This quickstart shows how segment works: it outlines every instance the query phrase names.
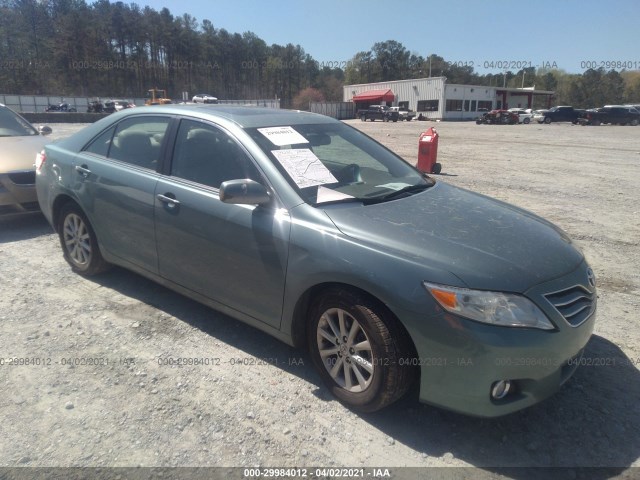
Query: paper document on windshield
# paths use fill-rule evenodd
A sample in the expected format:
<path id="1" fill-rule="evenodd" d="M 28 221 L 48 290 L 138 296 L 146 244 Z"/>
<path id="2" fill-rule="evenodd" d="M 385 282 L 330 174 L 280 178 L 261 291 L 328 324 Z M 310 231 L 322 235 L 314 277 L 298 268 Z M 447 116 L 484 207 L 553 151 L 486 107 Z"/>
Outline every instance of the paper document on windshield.
<path id="1" fill-rule="evenodd" d="M 388 189 L 397 191 L 412 185 L 404 183 L 402 183 L 394 182 L 396 183 L 389 183 L 381 185 L 377 185 L 376 187 L 381 188 L 386 188 Z"/>
<path id="2" fill-rule="evenodd" d="M 272 142 L 275 146 L 282 146 L 298 144 L 305 144 L 310 143 L 302 135 L 290 126 L 284 126 L 280 127 L 276 127 L 258 128 L 258 131 Z"/>
<path id="3" fill-rule="evenodd" d="M 319 203 L 324 203 L 354 198 L 353 196 L 340 192 L 336 191 L 332 189 L 321 186 L 318 187 L 316 202 Z"/>
<path id="4" fill-rule="evenodd" d="M 301 188 L 332 183 L 336 183 L 337 179 L 332 174 L 326 167 L 310 149 L 290 149 L 286 150 L 273 150 L 272 153 L 289 174 L 296 184 Z"/>

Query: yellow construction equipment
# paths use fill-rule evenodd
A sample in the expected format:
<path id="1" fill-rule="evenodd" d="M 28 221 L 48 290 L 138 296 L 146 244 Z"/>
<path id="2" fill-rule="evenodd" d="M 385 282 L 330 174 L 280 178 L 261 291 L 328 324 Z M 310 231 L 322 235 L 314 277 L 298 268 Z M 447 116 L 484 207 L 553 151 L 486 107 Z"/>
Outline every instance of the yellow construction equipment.
<path id="1" fill-rule="evenodd" d="M 166 96 L 166 90 L 155 88 L 151 88 L 153 89 L 149 89 L 146 96 L 145 105 L 160 105 L 171 104 L 172 100 Z"/>

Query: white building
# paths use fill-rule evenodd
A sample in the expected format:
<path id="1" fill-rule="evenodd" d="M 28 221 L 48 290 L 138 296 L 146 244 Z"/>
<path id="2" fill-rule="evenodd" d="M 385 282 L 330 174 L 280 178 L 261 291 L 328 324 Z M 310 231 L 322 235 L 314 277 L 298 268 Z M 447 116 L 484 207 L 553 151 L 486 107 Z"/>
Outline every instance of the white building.
<path id="1" fill-rule="evenodd" d="M 529 88 L 506 88 L 487 86 L 446 84 L 446 77 L 427 78 L 352 85 L 344 85 L 343 90 L 343 101 L 356 103 L 356 110 L 375 104 L 384 104 L 409 108 L 430 119 L 458 120 L 473 119 L 482 113 L 493 109 L 518 107 L 523 108 L 531 108 L 534 95 L 545 95 L 549 102 L 555 92 L 536 90 Z"/>

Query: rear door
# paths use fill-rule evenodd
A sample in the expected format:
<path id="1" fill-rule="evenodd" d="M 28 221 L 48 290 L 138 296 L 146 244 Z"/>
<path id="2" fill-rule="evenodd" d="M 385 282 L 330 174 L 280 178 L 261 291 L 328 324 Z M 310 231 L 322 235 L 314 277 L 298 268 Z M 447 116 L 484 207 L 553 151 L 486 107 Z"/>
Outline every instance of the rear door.
<path id="1" fill-rule="evenodd" d="M 286 271 L 290 226 L 287 213 L 278 208 L 276 201 L 267 206 L 234 205 L 221 202 L 218 195 L 219 187 L 223 181 L 244 178 L 250 178 L 266 185 L 265 180 L 246 151 L 229 133 L 215 125 L 191 119 L 182 119 L 177 132 L 169 175 L 160 177 L 155 190 L 155 216 L 160 275 L 170 280 L 226 306 L 278 328 L 280 323 Z"/>
<path id="2" fill-rule="evenodd" d="M 98 135 L 76 158 L 74 164 L 74 190 L 90 219 L 102 248 L 107 252 L 150 272 L 157 273 L 157 257 L 154 227 L 154 194 L 159 175 L 156 170 L 162 152 L 170 117 L 158 115 L 137 115 L 124 120 Z"/>

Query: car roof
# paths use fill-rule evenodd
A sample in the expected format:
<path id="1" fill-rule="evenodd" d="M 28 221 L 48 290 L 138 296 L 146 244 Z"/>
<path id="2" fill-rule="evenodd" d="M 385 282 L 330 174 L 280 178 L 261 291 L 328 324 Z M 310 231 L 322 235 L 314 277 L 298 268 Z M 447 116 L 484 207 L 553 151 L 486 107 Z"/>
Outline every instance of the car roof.
<path id="1" fill-rule="evenodd" d="M 323 115 L 308 112 L 262 107 L 227 105 L 195 104 L 186 104 L 182 105 L 170 104 L 136 108 L 134 112 L 128 112 L 123 115 L 133 114 L 156 113 L 184 115 L 192 115 L 213 120 L 220 119 L 228 120 L 243 128 L 248 128 L 302 124 L 334 123 L 339 121 Z"/>
<path id="2" fill-rule="evenodd" d="M 227 124 L 227 126 L 235 125 L 240 128 L 253 128 L 300 125 L 305 124 L 341 124 L 341 122 L 328 116 L 307 112 L 262 107 L 210 104 L 169 104 L 165 105 L 144 106 L 133 109 L 123 109 L 88 126 L 75 134 L 57 141 L 56 144 L 72 151 L 79 151 L 89 141 L 105 129 L 122 120 L 133 116 L 158 114 L 165 115 L 179 115 L 189 117 L 195 117 L 202 120 L 215 122 L 222 125 Z"/>

